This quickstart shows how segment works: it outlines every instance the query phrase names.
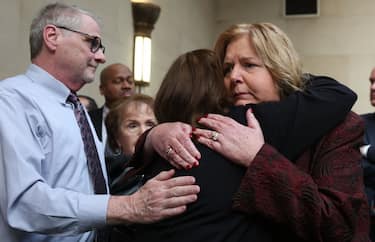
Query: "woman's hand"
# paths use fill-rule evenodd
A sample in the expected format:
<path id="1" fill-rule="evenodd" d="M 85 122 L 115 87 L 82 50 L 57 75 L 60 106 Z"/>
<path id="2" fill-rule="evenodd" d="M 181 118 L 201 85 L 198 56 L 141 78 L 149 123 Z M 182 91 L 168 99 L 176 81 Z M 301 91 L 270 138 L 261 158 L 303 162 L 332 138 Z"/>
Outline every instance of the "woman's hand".
<path id="1" fill-rule="evenodd" d="M 199 164 L 198 160 L 202 157 L 191 140 L 192 132 L 192 127 L 187 124 L 179 122 L 175 122 L 173 123 L 163 123 L 158 125 L 151 130 L 146 138 L 145 147 L 146 150 L 151 150 L 150 147 L 155 151 L 162 157 L 170 162 L 174 167 L 179 168 L 183 168 L 188 169 Z"/>
<path id="2" fill-rule="evenodd" d="M 203 129 L 197 129 L 192 132 L 197 137 L 197 141 L 205 145 L 221 154 L 233 162 L 240 165 L 247 167 L 251 164 L 255 156 L 264 144 L 264 140 L 263 133 L 257 120 L 251 111 L 251 109 L 248 109 L 246 114 L 248 126 L 242 125 L 231 118 L 216 114 L 208 114 L 207 117 L 203 117 L 198 121 L 201 124 L 215 131 Z"/>

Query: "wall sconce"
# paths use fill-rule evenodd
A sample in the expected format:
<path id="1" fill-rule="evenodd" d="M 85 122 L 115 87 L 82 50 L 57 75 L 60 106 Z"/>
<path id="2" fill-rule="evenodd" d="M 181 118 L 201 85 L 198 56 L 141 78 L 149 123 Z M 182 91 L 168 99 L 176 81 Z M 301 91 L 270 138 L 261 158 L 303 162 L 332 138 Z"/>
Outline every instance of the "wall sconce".
<path id="1" fill-rule="evenodd" d="M 134 27 L 134 45 L 133 68 L 135 84 L 139 86 L 146 86 L 150 84 L 151 64 L 151 33 L 158 18 L 160 13 L 160 7 L 152 3 L 140 2 L 131 2 L 132 6 L 133 21 Z"/>

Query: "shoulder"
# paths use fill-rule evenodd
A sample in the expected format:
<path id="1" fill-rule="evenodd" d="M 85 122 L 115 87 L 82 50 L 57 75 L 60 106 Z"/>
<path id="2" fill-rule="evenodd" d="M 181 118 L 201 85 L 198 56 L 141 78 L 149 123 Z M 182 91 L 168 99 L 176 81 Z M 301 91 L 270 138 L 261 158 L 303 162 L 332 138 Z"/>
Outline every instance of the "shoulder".
<path id="1" fill-rule="evenodd" d="M 338 145 L 341 143 L 343 144 L 347 142 L 351 142 L 358 143 L 355 145 L 360 145 L 359 141 L 360 142 L 362 142 L 364 131 L 364 122 L 362 118 L 357 114 L 351 111 L 346 117 L 345 120 L 338 125 L 325 136 L 320 143 L 326 145 L 330 143 Z M 335 142 L 330 142 L 333 141 Z"/>
<path id="2" fill-rule="evenodd" d="M 33 99 L 36 95 L 40 95 L 40 90 L 34 86 L 28 77 L 24 75 L 19 75 L 17 76 L 11 77 L 0 81 L 0 100 L 2 104 L 8 104 L 14 106 L 18 104 L 22 106 L 23 105 L 29 105 L 34 102 Z"/>
<path id="3" fill-rule="evenodd" d="M 364 113 L 366 114 L 362 114 L 359 116 L 365 120 L 375 120 L 375 113 Z"/>
<path id="4" fill-rule="evenodd" d="M 20 75 L 16 76 L 10 77 L 0 81 L 0 91 L 3 93 L 9 93 L 9 94 L 18 92 L 23 91 L 21 92 L 29 90 L 29 83 L 27 76 L 23 75 Z"/>
<path id="5" fill-rule="evenodd" d="M 99 108 L 89 111 L 89 115 L 93 117 L 97 117 L 101 116 L 103 111 L 103 107 L 102 107 L 100 108 Z"/>
<path id="6" fill-rule="evenodd" d="M 364 126 L 364 122 L 362 118 L 357 114 L 351 111 L 346 117 L 344 121 L 342 122 L 337 126 L 335 128 L 331 133 L 336 134 L 334 133 L 349 131 L 354 133 L 358 133 L 363 132 Z"/>

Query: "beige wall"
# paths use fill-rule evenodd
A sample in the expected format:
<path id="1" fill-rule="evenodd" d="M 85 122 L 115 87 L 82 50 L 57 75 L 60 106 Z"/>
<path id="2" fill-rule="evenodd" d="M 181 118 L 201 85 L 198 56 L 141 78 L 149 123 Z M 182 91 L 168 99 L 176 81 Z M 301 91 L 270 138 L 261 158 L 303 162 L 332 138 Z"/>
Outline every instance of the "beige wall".
<path id="1" fill-rule="evenodd" d="M 169 66 L 178 55 L 186 51 L 197 48 L 208 48 L 212 45 L 214 34 L 214 14 L 212 0 L 157 0 L 151 1 L 161 6 L 161 13 L 152 34 L 153 41 L 152 72 L 152 84 L 143 91 L 153 96 L 157 90 L 163 76 Z M 13 75 L 24 72 L 29 63 L 29 55 L 28 38 L 29 26 L 33 17 L 40 7 L 49 2 L 56 1 L 28 0 L 0 0 L 1 4 L 0 13 L 0 28 L 2 32 L 0 39 L 2 50 L 0 61 L 0 79 Z M 129 0 L 68 0 L 60 1 L 77 5 L 93 12 L 102 18 L 103 30 L 102 35 L 106 50 L 107 63 L 98 68 L 97 79 L 102 68 L 107 64 L 118 62 L 122 62 L 132 68 L 133 27 L 132 22 L 131 5 Z M 98 81 L 92 84 L 86 85 L 80 92 L 94 97 L 101 106 L 104 101 L 98 90 Z"/>
<path id="2" fill-rule="evenodd" d="M 313 73 L 329 75 L 345 83 L 357 92 L 359 98 L 354 110 L 360 113 L 368 112 L 373 110 L 368 101 L 368 76 L 375 63 L 374 29 L 375 25 L 375 0 L 361 0 L 359 5 L 358 1 L 346 0 L 320 0 L 320 16 L 312 18 L 283 18 L 282 13 L 282 0 L 152 0 L 161 7 L 161 13 L 152 35 L 153 42 L 152 71 L 152 84 L 143 91 L 148 94 L 154 95 L 167 68 L 178 55 L 191 49 L 211 47 L 218 33 L 233 23 L 266 21 L 275 23 L 279 26 L 290 36 L 302 58 L 305 70 Z M 28 42 L 28 30 L 32 17 L 41 6 L 50 1 L 42 0 L 0 0 L 0 28 L 2 32 L 0 39 L 2 50 L 0 61 L 0 79 L 23 72 L 29 63 Z M 107 65 L 114 62 L 122 62 L 130 66 L 132 65 L 132 23 L 130 1 L 126 0 L 67 0 L 63 2 L 72 3 L 92 11 L 101 16 L 103 23 L 103 37 L 106 48 Z M 81 92 L 93 96 L 101 105 L 103 100 L 98 91 L 98 82 L 85 86 Z M 98 74 L 103 66 L 98 69 Z"/>
<path id="3" fill-rule="evenodd" d="M 375 46 L 374 42 L 375 34 L 375 14 L 373 10 L 375 7 L 375 1 L 371 0 L 354 1 L 350 0 L 320 0 L 320 16 L 311 18 L 286 18 L 282 16 L 283 0 L 251 0 L 247 1 L 237 0 L 217 0 L 219 8 L 217 18 L 216 33 L 218 33 L 230 24 L 238 22 L 258 22 L 265 21 L 274 23 L 283 29 L 290 37 L 294 43 L 296 48 L 300 54 L 306 71 L 318 74 L 323 74 L 331 76 L 345 83 L 353 89 L 358 95 L 358 100 L 353 110 L 359 113 L 370 112 L 375 109 L 369 104 L 369 87 L 368 76 L 373 66 L 375 66 Z"/>

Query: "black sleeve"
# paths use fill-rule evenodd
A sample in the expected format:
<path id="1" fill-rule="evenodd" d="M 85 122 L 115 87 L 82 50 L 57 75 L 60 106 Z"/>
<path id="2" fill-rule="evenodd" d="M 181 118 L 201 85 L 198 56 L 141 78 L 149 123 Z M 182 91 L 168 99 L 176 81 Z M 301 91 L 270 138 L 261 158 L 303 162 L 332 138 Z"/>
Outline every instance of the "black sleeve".
<path id="1" fill-rule="evenodd" d="M 346 116 L 350 111 L 358 96 L 352 90 L 331 78 L 323 76 L 315 76 L 309 75 L 306 85 L 305 91 L 298 91 L 292 94 L 278 102 L 267 102 L 254 105 L 250 105 L 262 128 L 266 142 L 272 145 L 288 158 L 292 161 L 299 156 L 306 148 L 313 144 L 329 131 L 343 121 Z"/>

